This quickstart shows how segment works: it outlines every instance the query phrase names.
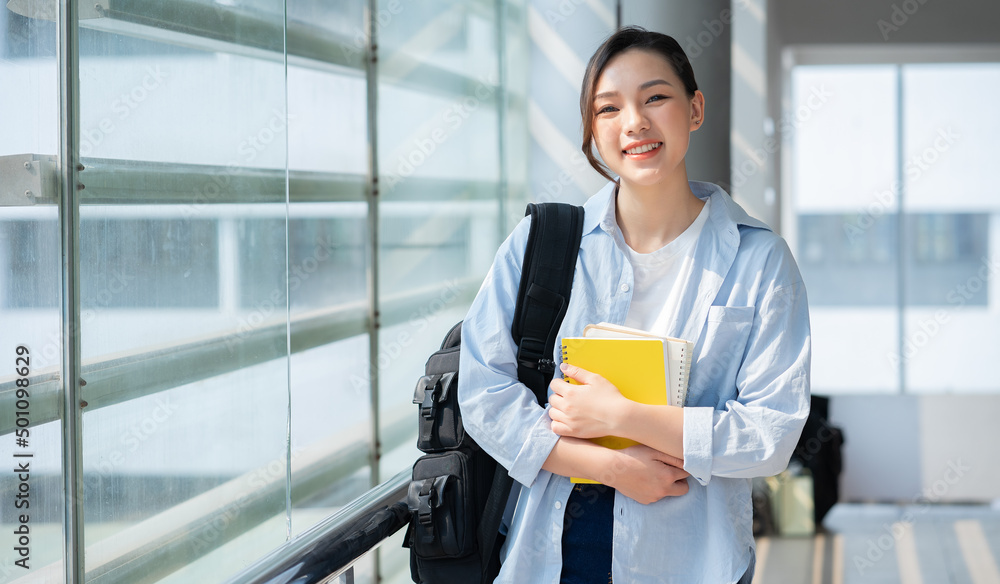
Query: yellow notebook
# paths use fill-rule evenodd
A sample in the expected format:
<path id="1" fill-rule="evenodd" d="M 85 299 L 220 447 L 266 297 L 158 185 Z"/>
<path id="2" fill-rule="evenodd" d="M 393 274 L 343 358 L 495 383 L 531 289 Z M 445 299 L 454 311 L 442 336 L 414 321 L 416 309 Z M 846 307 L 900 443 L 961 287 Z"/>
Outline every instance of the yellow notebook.
<path id="1" fill-rule="evenodd" d="M 681 339 L 666 337 L 661 337 L 639 329 L 603 322 L 602 323 L 586 325 L 583 337 L 620 338 L 649 338 L 658 339 L 664 342 L 666 346 L 668 389 L 668 404 L 683 407 L 685 403 L 691 367 L 693 348 L 693 342 Z"/>
<path id="2" fill-rule="evenodd" d="M 667 371 L 666 348 L 663 339 L 647 338 L 615 338 L 567 337 L 562 340 L 563 361 L 601 375 L 618 388 L 625 397 L 641 403 L 660 405 L 668 405 L 667 390 Z M 612 436 L 591 439 L 607 448 L 622 449 L 638 443 L 628 439 Z M 596 484 L 596 481 L 573 477 L 571 482 Z M 567 378 L 568 383 L 577 383 L 571 379 Z"/>

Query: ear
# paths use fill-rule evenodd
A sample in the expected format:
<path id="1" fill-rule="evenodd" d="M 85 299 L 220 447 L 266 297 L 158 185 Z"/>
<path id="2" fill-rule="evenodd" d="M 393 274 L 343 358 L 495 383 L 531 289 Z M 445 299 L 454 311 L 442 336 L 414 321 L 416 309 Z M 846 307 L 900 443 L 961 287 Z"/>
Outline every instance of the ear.
<path id="1" fill-rule="evenodd" d="M 691 112 L 690 123 L 690 131 L 695 131 L 704 125 L 705 105 L 705 99 L 703 94 L 700 90 L 696 90 L 694 95 L 690 101 L 690 108 Z"/>

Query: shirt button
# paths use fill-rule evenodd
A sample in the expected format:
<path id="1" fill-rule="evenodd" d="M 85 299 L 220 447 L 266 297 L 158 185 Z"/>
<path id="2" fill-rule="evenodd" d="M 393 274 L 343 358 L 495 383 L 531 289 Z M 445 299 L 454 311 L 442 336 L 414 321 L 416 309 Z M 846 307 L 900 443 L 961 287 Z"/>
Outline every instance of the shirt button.
<path id="1" fill-rule="evenodd" d="M 555 504 L 555 508 L 558 510 L 562 508 L 562 503 L 558 501 L 556 501 Z"/>
<path id="2" fill-rule="evenodd" d="M 628 292 L 630 288 L 628 284 L 627 283 L 623 283 L 620 287 L 620 290 L 623 292 Z"/>

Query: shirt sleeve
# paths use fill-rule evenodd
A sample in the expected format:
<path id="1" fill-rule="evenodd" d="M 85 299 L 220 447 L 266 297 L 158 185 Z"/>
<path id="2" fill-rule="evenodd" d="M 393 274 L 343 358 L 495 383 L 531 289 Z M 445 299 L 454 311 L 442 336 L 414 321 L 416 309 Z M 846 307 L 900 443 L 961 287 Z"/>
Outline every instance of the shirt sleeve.
<path id="1" fill-rule="evenodd" d="M 772 284 L 760 294 L 746 348 L 735 377 L 737 397 L 727 401 L 721 409 L 709 407 L 684 407 L 684 432 L 683 445 L 685 468 L 700 484 L 707 485 L 712 476 L 743 478 L 774 475 L 785 469 L 797 443 L 809 410 L 810 329 L 805 288 L 786 246 L 781 245 L 784 254 L 771 278 Z"/>
<path id="2" fill-rule="evenodd" d="M 465 429 L 482 448 L 508 470 L 513 479 L 526 486 L 532 485 L 559 437 L 551 430 L 551 421 L 545 408 L 539 405 L 532 391 L 517 380 L 516 347 L 511 336 L 511 327 L 519 283 L 521 267 L 530 219 L 524 219 L 500 248 L 492 266 L 463 323 L 459 381 L 459 402 Z"/>

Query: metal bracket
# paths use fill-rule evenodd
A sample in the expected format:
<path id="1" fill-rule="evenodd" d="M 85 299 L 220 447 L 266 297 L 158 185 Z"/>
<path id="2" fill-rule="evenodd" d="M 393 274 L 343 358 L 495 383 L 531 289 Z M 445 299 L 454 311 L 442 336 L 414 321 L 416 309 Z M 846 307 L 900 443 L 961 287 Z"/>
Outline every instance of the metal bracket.
<path id="1" fill-rule="evenodd" d="M 57 165 L 55 156 L 32 154 L 18 154 L 16 155 L 0 156 L 0 206 L 32 206 L 40 204 L 57 204 Z"/>

